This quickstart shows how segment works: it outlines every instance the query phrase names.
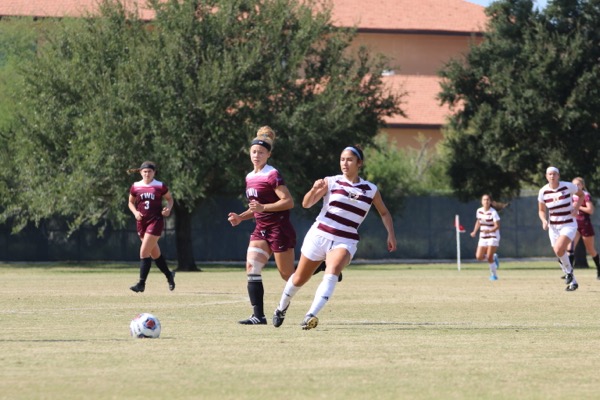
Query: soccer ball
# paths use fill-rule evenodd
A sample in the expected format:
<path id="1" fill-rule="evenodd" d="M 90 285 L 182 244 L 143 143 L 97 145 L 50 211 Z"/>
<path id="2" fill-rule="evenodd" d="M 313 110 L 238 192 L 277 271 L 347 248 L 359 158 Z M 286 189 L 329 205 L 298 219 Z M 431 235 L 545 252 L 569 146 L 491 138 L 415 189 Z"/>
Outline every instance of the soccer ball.
<path id="1" fill-rule="evenodd" d="M 161 331 L 161 325 L 159 319 L 153 315 L 149 313 L 143 313 L 138 315 L 131 321 L 130 326 L 130 333 L 132 337 L 139 338 L 159 338 Z"/>

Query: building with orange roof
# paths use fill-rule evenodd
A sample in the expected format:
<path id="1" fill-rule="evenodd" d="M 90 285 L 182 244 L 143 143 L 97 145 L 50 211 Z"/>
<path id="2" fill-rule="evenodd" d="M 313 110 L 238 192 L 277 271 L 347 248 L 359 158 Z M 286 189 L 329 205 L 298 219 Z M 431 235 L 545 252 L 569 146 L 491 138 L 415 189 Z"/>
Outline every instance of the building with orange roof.
<path id="1" fill-rule="evenodd" d="M 421 134 L 435 143 L 442 139 L 442 128 L 450 112 L 447 107 L 440 106 L 436 96 L 440 90 L 438 72 L 448 60 L 468 52 L 470 44 L 481 40 L 487 18 L 484 12 L 484 7 L 462 0 L 332 0 L 333 7 L 332 20 L 335 25 L 343 27 L 356 27 L 358 34 L 353 45 L 356 49 L 364 45 L 376 52 L 384 54 L 391 59 L 392 69 L 386 74 L 385 83 L 393 90 L 406 93 L 402 105 L 407 117 L 395 116 L 386 119 L 387 127 L 383 130 L 401 146 L 420 147 L 417 137 Z M 79 16 L 93 11 L 97 6 L 97 0 L 1 0 L 0 5 L 0 16 L 19 16 L 48 17 Z M 154 15 L 150 10 L 142 8 L 140 18 L 151 20 Z M 127 3 L 135 4 L 135 0 L 123 0 Z"/>

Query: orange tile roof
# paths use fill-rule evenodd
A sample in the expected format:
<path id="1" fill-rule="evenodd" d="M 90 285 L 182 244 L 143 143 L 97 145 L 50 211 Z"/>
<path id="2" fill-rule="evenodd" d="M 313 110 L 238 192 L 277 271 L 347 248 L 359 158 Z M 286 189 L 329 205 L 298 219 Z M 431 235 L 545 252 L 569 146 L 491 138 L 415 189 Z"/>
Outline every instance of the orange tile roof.
<path id="1" fill-rule="evenodd" d="M 397 116 L 386 118 L 386 123 L 393 125 L 442 125 L 446 123 L 446 119 L 451 113 L 447 106 L 440 106 L 436 96 L 441 90 L 439 82 L 440 78 L 436 76 L 404 75 L 397 75 L 384 78 L 386 83 L 394 92 L 406 92 L 406 96 L 402 97 L 402 103 L 401 107 L 404 111 L 407 117 Z"/>
<path id="2" fill-rule="evenodd" d="M 73 17 L 80 16 L 97 9 L 98 0 L 0 0 L 0 16 L 23 16 L 46 17 L 58 17 L 69 16 Z M 144 9 L 140 6 L 142 19 L 151 19 L 153 15 L 148 9 Z M 135 4 L 135 0 L 124 0 L 129 4 Z M 139 4 L 145 4 L 141 0 Z"/>
<path id="3" fill-rule="evenodd" d="M 462 0 L 333 0 L 333 22 L 340 26 L 357 26 L 361 29 L 390 30 L 441 31 L 456 32 L 482 32 L 485 26 L 486 17 L 483 11 L 484 7 Z M 78 16 L 95 9 L 99 0 L 0 0 L 0 16 L 30 16 L 45 17 Z M 149 11 L 144 10 L 142 17 L 148 19 L 153 16 Z M 136 0 L 126 0 L 133 5 Z M 145 4 L 141 0 L 138 4 Z"/>
<path id="4" fill-rule="evenodd" d="M 334 23 L 339 26 L 356 26 L 360 29 L 389 30 L 436 31 L 459 32 L 483 32 L 486 24 L 487 18 L 484 12 L 484 7 L 462 0 L 333 0 L 334 5 L 332 18 Z"/>

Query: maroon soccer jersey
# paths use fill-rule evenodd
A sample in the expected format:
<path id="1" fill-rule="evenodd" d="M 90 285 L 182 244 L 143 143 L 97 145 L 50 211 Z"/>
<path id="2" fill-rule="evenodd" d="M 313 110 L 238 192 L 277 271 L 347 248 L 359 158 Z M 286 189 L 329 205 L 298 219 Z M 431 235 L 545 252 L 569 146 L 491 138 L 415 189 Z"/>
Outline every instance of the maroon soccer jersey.
<path id="1" fill-rule="evenodd" d="M 278 186 L 285 185 L 283 178 L 278 170 L 269 165 L 265 165 L 263 169 L 257 173 L 251 171 L 246 177 L 246 195 L 249 201 L 255 200 L 261 204 L 269 204 L 277 202 L 279 198 L 275 190 Z M 264 229 L 279 223 L 283 219 L 289 219 L 290 211 L 285 209 L 285 211 L 254 213 L 257 229 Z"/>
<path id="2" fill-rule="evenodd" d="M 130 189 L 130 194 L 136 198 L 135 205 L 136 203 L 136 209 L 142 214 L 143 219 L 162 218 L 162 214 L 161 214 L 163 207 L 162 200 L 162 196 L 168 192 L 168 187 L 160 181 L 154 180 L 149 184 L 145 184 L 143 180 L 134 183 Z"/>

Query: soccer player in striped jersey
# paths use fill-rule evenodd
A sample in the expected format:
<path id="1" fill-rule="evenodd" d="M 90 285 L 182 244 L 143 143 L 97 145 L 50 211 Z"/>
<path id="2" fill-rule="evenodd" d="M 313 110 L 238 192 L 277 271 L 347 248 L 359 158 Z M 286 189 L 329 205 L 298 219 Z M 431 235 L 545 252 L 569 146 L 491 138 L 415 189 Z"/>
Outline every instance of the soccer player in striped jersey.
<path id="1" fill-rule="evenodd" d="M 325 261 L 325 271 L 322 281 L 316 291 L 314 299 L 301 325 L 304 330 L 315 328 L 318 323 L 317 314 L 332 296 L 340 274 L 351 261 L 356 251 L 359 240 L 358 228 L 369 212 L 373 204 L 379 213 L 387 233 L 386 243 L 388 251 L 395 251 L 397 246 L 392 217 L 384 203 L 376 185 L 361 178 L 358 174 L 364 162 L 363 151 L 357 146 L 348 146 L 342 152 L 340 158 L 340 166 L 342 174 L 318 179 L 304 196 L 302 204 L 304 208 L 310 208 L 323 198 L 322 210 L 306 235 L 301 250 L 301 257 L 295 272 L 286 283 L 280 302 L 273 316 L 273 325 L 277 327 L 281 326 L 292 298 L 305 283 L 309 281 L 320 264 Z"/>
<path id="2" fill-rule="evenodd" d="M 136 219 L 137 231 L 142 243 L 140 249 L 140 280 L 134 285 L 129 288 L 135 292 L 144 292 L 146 280 L 150 270 L 153 258 L 160 271 L 166 276 L 171 292 L 175 287 L 174 279 L 175 273 L 169 270 L 165 259 L 161 252 L 158 242 L 164 228 L 164 218 L 170 215 L 174 201 L 168 187 L 162 182 L 155 179 L 156 165 L 153 161 L 144 161 L 140 167 L 128 170 L 129 173 L 139 172 L 143 179 L 131 185 L 129 196 L 128 206 Z M 163 207 L 163 199 L 167 204 Z"/>
<path id="3" fill-rule="evenodd" d="M 497 280 L 497 270 L 499 263 L 496 251 L 499 245 L 500 239 L 500 218 L 498 212 L 491 206 L 492 202 L 491 198 L 488 194 L 484 194 L 481 199 L 482 207 L 478 208 L 476 212 L 476 222 L 473 230 L 470 235 L 474 238 L 479 229 L 479 240 L 476 252 L 476 258 L 481 261 L 486 260 L 488 261 L 491 274 L 489 279 L 493 281 Z"/>
<path id="4" fill-rule="evenodd" d="M 236 226 L 243 221 L 254 218 L 256 222 L 255 228 L 251 235 L 247 253 L 246 271 L 247 275 L 247 290 L 254 313 L 247 319 L 238 322 L 244 325 L 266 325 L 267 321 L 264 312 L 264 290 L 262 278 L 262 270 L 273 253 L 275 262 L 282 278 L 286 280 L 290 277 L 294 270 L 296 234 L 290 220 L 290 210 L 294 207 L 294 202 L 281 174 L 278 170 L 267 164 L 272 148 L 276 133 L 268 126 L 263 126 L 258 130 L 256 138 L 251 142 L 250 157 L 255 169 L 246 175 L 246 195 L 249 202 L 249 208 L 240 214 L 228 213 L 228 219 L 232 226 Z"/>
<path id="5" fill-rule="evenodd" d="M 538 196 L 538 214 L 542 224 L 542 228 L 549 231 L 549 236 L 551 244 L 556 255 L 560 261 L 561 267 L 566 275 L 565 281 L 567 285 L 566 291 L 574 291 L 578 289 L 578 284 L 576 280 L 571 262 L 569 259 L 567 250 L 577 231 L 577 226 L 576 217 L 584 197 L 583 191 L 576 185 L 571 182 L 560 181 L 560 174 L 558 168 L 551 166 L 546 169 L 546 178 L 548 183 L 540 189 Z M 577 195 L 578 199 L 574 204 L 572 195 Z"/>

